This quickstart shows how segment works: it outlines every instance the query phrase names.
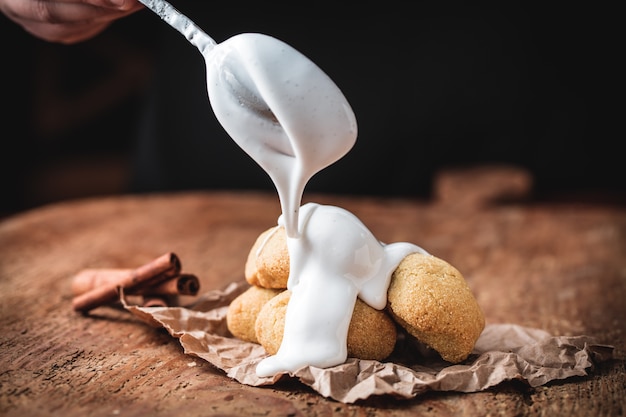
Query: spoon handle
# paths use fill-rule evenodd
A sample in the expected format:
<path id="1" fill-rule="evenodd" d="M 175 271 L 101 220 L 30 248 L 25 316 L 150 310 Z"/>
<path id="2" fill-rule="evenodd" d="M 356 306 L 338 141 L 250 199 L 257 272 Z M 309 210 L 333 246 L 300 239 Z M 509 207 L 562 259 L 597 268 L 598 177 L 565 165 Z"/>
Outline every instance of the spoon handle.
<path id="1" fill-rule="evenodd" d="M 198 48 L 203 55 L 215 46 L 216 42 L 209 36 L 190 19 L 179 11 L 165 0 L 138 0 L 176 30 L 185 36 L 190 43 Z"/>

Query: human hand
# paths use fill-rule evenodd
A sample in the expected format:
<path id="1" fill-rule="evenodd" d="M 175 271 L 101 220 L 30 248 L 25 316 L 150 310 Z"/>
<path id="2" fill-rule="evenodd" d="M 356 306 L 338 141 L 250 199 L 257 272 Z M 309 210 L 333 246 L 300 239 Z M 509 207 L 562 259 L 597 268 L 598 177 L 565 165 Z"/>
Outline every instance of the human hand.
<path id="1" fill-rule="evenodd" d="M 135 0 L 0 0 L 0 11 L 31 34 L 46 41 L 70 44 L 86 40 L 93 37 L 101 32 L 115 20 L 140 10 L 144 6 Z"/>

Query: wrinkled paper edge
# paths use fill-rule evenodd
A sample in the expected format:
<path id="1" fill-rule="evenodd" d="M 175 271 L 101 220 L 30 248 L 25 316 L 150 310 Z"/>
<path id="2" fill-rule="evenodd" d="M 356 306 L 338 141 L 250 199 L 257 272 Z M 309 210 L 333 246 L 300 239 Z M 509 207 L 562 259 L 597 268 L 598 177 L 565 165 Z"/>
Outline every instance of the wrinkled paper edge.
<path id="1" fill-rule="evenodd" d="M 586 336 L 553 336 L 542 330 L 511 324 L 488 324 L 477 341 L 471 355 L 461 364 L 446 363 L 431 351 L 418 347 L 411 351 L 413 357 L 408 363 L 405 357 L 396 362 L 393 353 L 388 362 L 349 358 L 344 364 L 324 369 L 308 366 L 291 373 L 261 378 L 256 375 L 256 366 L 267 354 L 262 346 L 234 338 L 227 329 L 226 318 L 229 303 L 250 286 L 246 282 L 230 283 L 225 289 L 206 292 L 191 305 L 184 307 L 146 307 L 127 305 L 122 294 L 123 307 L 143 321 L 155 327 L 162 327 L 179 340 L 186 354 L 201 358 L 225 372 L 227 376 L 243 384 L 253 386 L 271 385 L 284 378 L 295 378 L 324 396 L 345 403 L 352 403 L 372 396 L 383 395 L 409 399 L 429 390 L 438 391 L 475 392 L 484 390 L 509 380 L 523 380 L 533 388 L 555 380 L 588 375 L 587 370 L 595 364 L 612 358 L 614 346 L 597 344 L 593 338 Z"/>

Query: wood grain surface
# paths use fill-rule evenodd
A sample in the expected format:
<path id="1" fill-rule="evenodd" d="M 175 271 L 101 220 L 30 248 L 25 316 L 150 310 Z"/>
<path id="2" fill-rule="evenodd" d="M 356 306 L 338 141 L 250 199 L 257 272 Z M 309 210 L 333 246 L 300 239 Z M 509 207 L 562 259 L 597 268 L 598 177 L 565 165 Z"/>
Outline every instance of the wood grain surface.
<path id="1" fill-rule="evenodd" d="M 469 394 L 432 392 L 407 401 L 384 396 L 346 405 L 324 398 L 297 382 L 287 381 L 271 387 L 257 388 L 239 385 L 200 359 L 184 354 L 179 343 L 165 332 L 147 326 L 119 308 L 99 307 L 86 316 L 71 310 L 71 277 L 82 268 L 133 268 L 171 250 L 180 257 L 184 271 L 198 275 L 202 290 L 216 289 L 243 278 L 244 261 L 257 235 L 276 223 L 280 210 L 276 194 L 194 192 L 113 197 L 66 202 L 43 207 L 6 218 L 0 225 L 0 415 L 7 416 L 228 416 L 388 416 L 393 415 L 456 416 L 618 416 L 626 413 L 626 208 L 609 205 L 512 202 L 484 192 L 486 186 L 501 189 L 480 179 L 482 175 L 442 178 L 439 195 L 434 201 L 307 195 L 304 200 L 339 205 L 357 214 L 382 242 L 411 241 L 453 264 L 463 273 L 490 323 L 511 323 L 541 328 L 555 335 L 589 335 L 597 338 L 598 342 L 615 346 L 614 360 L 600 364 L 588 375 L 533 388 L 514 380 L 483 392 Z M 523 176 L 499 171 L 485 176 L 505 175 L 506 191 L 525 186 Z"/>

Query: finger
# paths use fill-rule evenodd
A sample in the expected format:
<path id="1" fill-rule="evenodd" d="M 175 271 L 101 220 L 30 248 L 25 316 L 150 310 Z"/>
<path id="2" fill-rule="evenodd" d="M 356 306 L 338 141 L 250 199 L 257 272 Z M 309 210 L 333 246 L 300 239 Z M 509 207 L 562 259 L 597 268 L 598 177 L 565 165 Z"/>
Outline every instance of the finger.
<path id="1" fill-rule="evenodd" d="M 122 10 L 115 8 L 105 7 L 89 4 L 85 0 L 75 1 L 21 0 L 7 0 L 5 7 L 8 13 L 15 21 L 22 22 L 31 22 L 54 23 L 60 24 L 65 23 L 76 23 L 101 22 L 113 20 L 124 16 L 141 8 L 138 4 L 125 3 L 125 8 L 130 4 L 131 8 L 127 10 Z M 97 0 L 103 3 L 103 0 Z"/>
<path id="2" fill-rule="evenodd" d="M 83 3 L 102 8 L 119 10 L 122 11 L 135 10 L 145 7 L 136 0 L 79 0 Z M 68 0 L 71 1 L 76 1 L 74 0 Z"/>
<path id="3" fill-rule="evenodd" d="M 113 21 L 128 15 L 142 8 L 141 5 L 125 11 L 120 11 L 112 9 L 104 9 L 91 5 L 80 3 L 68 3 L 15 0 L 9 0 L 3 5 L 11 7 L 10 11 L 3 10 L 5 14 L 33 35 L 46 41 L 70 44 L 91 38 L 104 30 Z M 44 7 L 38 11 L 36 7 Z M 41 6 L 34 6 L 35 2 Z"/>
<path id="4" fill-rule="evenodd" d="M 41 39 L 46 41 L 67 44 L 77 43 L 91 38 L 102 32 L 109 26 L 111 22 L 106 22 L 98 23 L 62 25 L 56 24 L 35 22 L 31 22 L 22 26 L 24 30 Z"/>

